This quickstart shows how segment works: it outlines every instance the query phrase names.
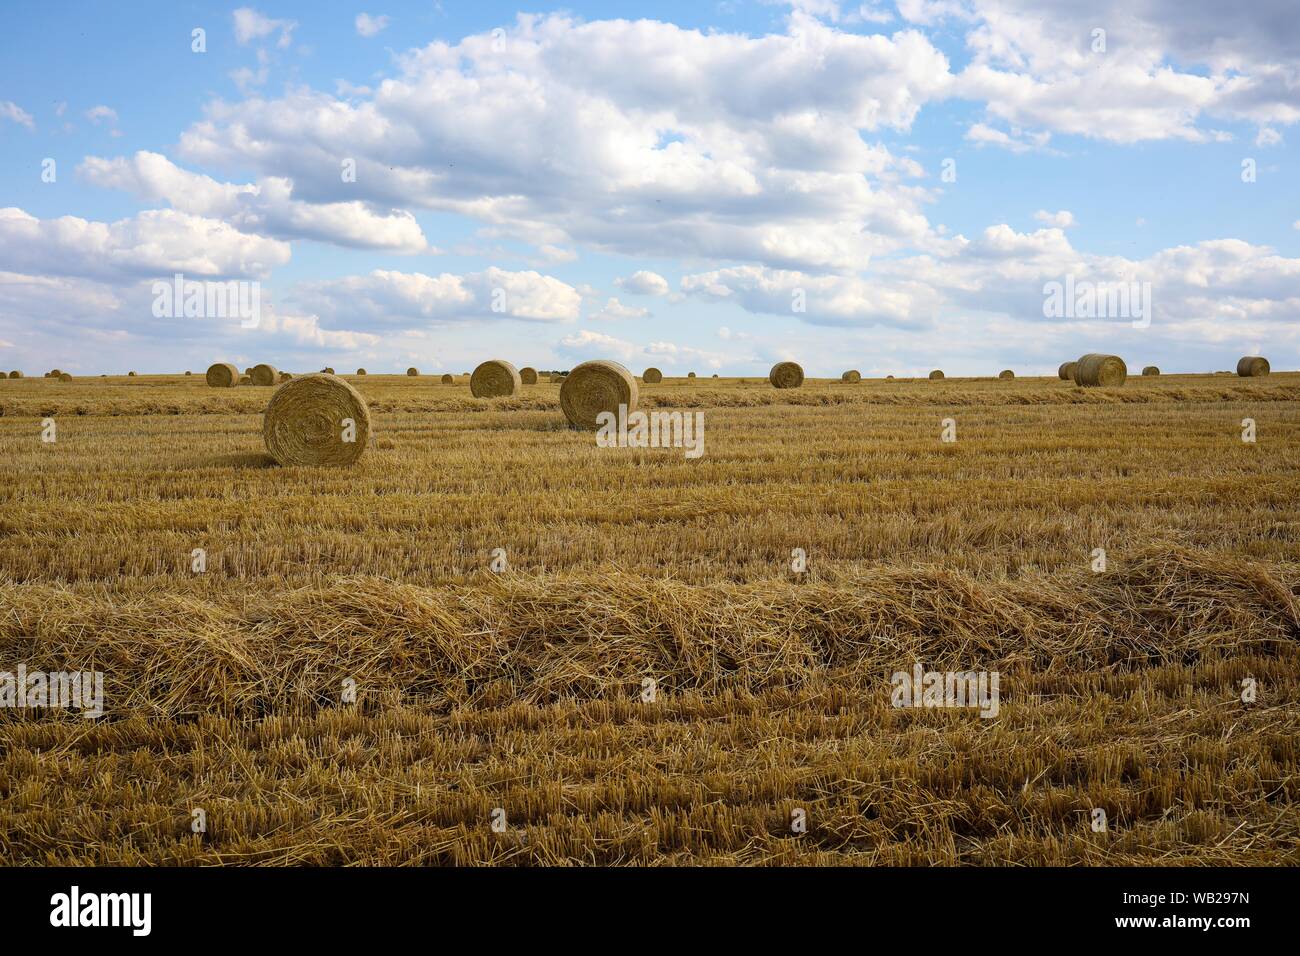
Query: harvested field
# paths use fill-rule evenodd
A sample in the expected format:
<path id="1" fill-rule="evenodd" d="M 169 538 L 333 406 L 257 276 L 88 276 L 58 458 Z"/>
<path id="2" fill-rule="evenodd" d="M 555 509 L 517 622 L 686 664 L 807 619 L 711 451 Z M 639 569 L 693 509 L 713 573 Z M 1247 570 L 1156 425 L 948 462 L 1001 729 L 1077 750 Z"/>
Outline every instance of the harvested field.
<path id="1" fill-rule="evenodd" d="M 553 380 L 489 401 L 427 378 L 373 374 L 350 381 L 370 408 L 370 448 L 349 468 L 277 468 L 262 443 L 262 414 L 274 389 L 210 389 L 199 376 L 32 378 L 0 382 L 0 659 L 36 669 L 104 671 L 105 717 L 0 708 L 0 858 L 9 863 L 317 863 L 1300 864 L 1300 373 L 1262 377 L 1135 376 L 1114 390 L 1050 378 L 805 380 L 801 389 L 773 389 L 767 379 L 669 378 L 641 394 L 641 407 L 704 411 L 707 454 L 691 461 L 677 449 L 597 448 L 591 434 L 568 429 Z M 890 675 L 919 663 L 936 670 L 1000 672 L 1000 713 L 891 707 Z M 190 832 L 192 808 L 206 809 L 208 833 Z M 942 419 L 957 421 L 959 441 L 940 442 Z M 45 417 L 57 420 L 57 442 L 40 440 Z M 1088 826 L 1098 806 L 1110 821 L 1104 833 Z M 793 810 L 806 811 L 807 832 L 791 832 Z M 494 833 L 489 816 L 499 806 L 510 826 Z M 1240 440 L 1246 417 L 1257 422 L 1255 443 Z M 794 548 L 807 552 L 807 571 L 792 571 Z M 1259 688 L 1253 704 L 1241 701 L 1244 679 Z"/>

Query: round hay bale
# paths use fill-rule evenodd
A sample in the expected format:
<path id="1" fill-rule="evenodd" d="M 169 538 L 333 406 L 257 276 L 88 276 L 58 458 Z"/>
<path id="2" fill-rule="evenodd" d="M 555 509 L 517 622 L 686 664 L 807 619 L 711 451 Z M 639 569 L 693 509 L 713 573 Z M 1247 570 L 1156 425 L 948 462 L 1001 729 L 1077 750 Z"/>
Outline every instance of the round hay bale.
<path id="1" fill-rule="evenodd" d="M 520 373 L 512 364 L 503 360 L 488 360 L 479 365 L 471 375 L 470 386 L 472 396 L 478 398 L 491 398 L 517 395 L 522 384 Z"/>
<path id="2" fill-rule="evenodd" d="M 537 370 L 531 367 L 525 367 L 520 370 L 520 377 L 523 384 L 533 385 L 538 383 L 538 374 Z"/>
<path id="3" fill-rule="evenodd" d="M 563 375 L 559 375 L 553 379 L 553 383 L 562 385 L 567 379 L 567 376 Z"/>
<path id="4" fill-rule="evenodd" d="M 73 381 L 73 376 L 69 373 L 64 372 L 60 374 L 58 380 L 62 382 L 69 382 Z"/>
<path id="5" fill-rule="evenodd" d="M 350 465 L 364 453 L 369 440 L 371 424 L 368 407 L 363 397 L 349 384 L 341 378 L 323 373 L 314 373 L 295 378 L 278 389 L 271 398 L 264 413 L 263 438 L 269 452 L 279 465 Z M 348 419 L 353 426 L 348 436 Z"/>
<path id="6" fill-rule="evenodd" d="M 861 381 L 861 373 L 857 370 L 850 370 L 843 372 L 841 378 L 842 382 L 851 383 L 857 383 Z"/>
<path id="7" fill-rule="evenodd" d="M 406 372 L 407 376 L 412 377 L 418 377 L 420 373 L 418 369 L 414 367 L 409 367 Z"/>
<path id="8" fill-rule="evenodd" d="M 206 383 L 209 387 L 220 388 L 226 388 L 233 387 L 239 383 L 240 375 L 235 365 L 228 363 L 216 363 L 209 367 L 206 373 Z"/>
<path id="9" fill-rule="evenodd" d="M 1064 380 L 1073 381 L 1074 377 L 1074 373 L 1077 366 L 1077 362 L 1063 362 L 1058 368 L 1058 375 L 1059 379 Z"/>
<path id="10" fill-rule="evenodd" d="M 696 373 L 692 371 L 693 372 L 689 372 L 687 377 L 692 379 L 696 377 Z"/>
<path id="11" fill-rule="evenodd" d="M 654 367 L 650 367 L 645 370 L 642 377 L 643 381 L 648 384 L 657 384 L 662 382 L 663 376 L 661 370 Z"/>
<path id="12" fill-rule="evenodd" d="M 1015 378 L 1014 370 L 1006 369 L 999 372 L 998 378 L 1002 380 L 1010 380 Z"/>
<path id="13" fill-rule="evenodd" d="M 1085 387 L 1118 387 L 1123 385 L 1127 376 L 1127 368 L 1123 360 L 1117 356 L 1098 353 L 1090 353 L 1081 357 L 1077 362 L 1075 372 L 1075 381 L 1077 385 Z"/>
<path id="14" fill-rule="evenodd" d="M 279 371 L 275 367 L 268 364 L 263 363 L 254 366 L 250 374 L 253 384 L 259 386 L 270 386 L 276 384 L 279 379 Z"/>
<path id="15" fill-rule="evenodd" d="M 1269 361 L 1265 358 L 1260 356 L 1247 356 L 1241 358 L 1237 365 L 1237 375 L 1244 377 L 1256 377 L 1270 374 L 1271 368 Z"/>
<path id="16" fill-rule="evenodd" d="M 290 380 L 294 377 L 291 373 L 283 371 L 279 373 L 279 381 L 282 383 L 286 381 Z"/>
<path id="17" fill-rule="evenodd" d="M 335 374 L 335 370 L 331 367 L 327 367 L 323 369 L 322 368 L 322 372 L 326 374 L 331 374 L 331 375 Z"/>
<path id="18" fill-rule="evenodd" d="M 570 424 L 576 428 L 590 430 L 598 428 L 597 416 L 603 412 L 618 413 L 620 404 L 625 406 L 628 414 L 636 409 L 638 402 L 638 387 L 635 379 L 627 369 L 615 362 L 604 360 L 586 361 L 573 368 L 564 381 L 560 393 L 561 407 Z"/>
<path id="19" fill-rule="evenodd" d="M 18 370 L 11 370 L 8 375 L 8 378 L 13 379 L 22 379 L 24 376 L 22 372 Z"/>
<path id="20" fill-rule="evenodd" d="M 239 378 L 238 385 L 252 385 L 252 381 L 249 375 L 243 375 Z"/>
<path id="21" fill-rule="evenodd" d="M 945 378 L 943 371 L 936 368 L 929 373 L 928 378 L 932 380 L 941 380 Z"/>
<path id="22" fill-rule="evenodd" d="M 136 377 L 137 373 L 134 371 L 129 371 L 128 373 L 128 377 Z"/>
<path id="23" fill-rule="evenodd" d="M 185 377 L 186 376 L 191 376 L 192 372 L 188 370 L 184 372 Z"/>
<path id="24" fill-rule="evenodd" d="M 441 384 L 454 384 L 454 378 L 450 373 L 441 375 Z"/>
<path id="25" fill-rule="evenodd" d="M 362 368 L 358 368 L 355 374 L 358 376 L 363 376 L 367 374 L 366 369 Z"/>
<path id="26" fill-rule="evenodd" d="M 780 389 L 788 389 L 801 387 L 804 380 L 804 372 L 798 363 L 788 361 L 775 364 L 769 372 L 769 381 L 773 387 Z"/>
<path id="27" fill-rule="evenodd" d="M 56 368 L 47 373 L 46 377 L 56 378 L 63 373 L 62 371 Z"/>
<path id="28" fill-rule="evenodd" d="M 1158 376 L 1161 374 L 1159 368 L 1155 366 L 1145 366 L 1142 371 L 1142 376 Z"/>
<path id="29" fill-rule="evenodd" d="M 895 377 L 891 374 L 886 376 L 887 381 L 888 380 L 893 380 Z"/>

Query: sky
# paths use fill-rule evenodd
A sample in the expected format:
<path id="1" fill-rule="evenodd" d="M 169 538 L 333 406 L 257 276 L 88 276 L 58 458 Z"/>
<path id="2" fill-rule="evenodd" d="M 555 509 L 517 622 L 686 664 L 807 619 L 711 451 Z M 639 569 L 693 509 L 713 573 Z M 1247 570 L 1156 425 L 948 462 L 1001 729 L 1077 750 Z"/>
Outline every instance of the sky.
<path id="1" fill-rule="evenodd" d="M 775 361 L 798 360 L 810 376 L 917 374 L 1053 374 L 1060 363 L 1097 350 L 1169 372 L 1230 370 L 1242 354 L 1266 354 L 1276 369 L 1300 367 L 1300 198 L 1295 165 L 1300 117 L 1300 21 L 1291 2 L 1194 0 L 1001 0 L 593 2 L 556 6 L 422 0 L 354 3 L 8 2 L 0 12 L 0 368 L 84 374 L 202 370 L 217 360 L 291 369 L 467 371 L 489 357 L 552 370 L 597 357 L 670 374 L 763 375 Z M 203 295 L 187 309 L 168 292 L 238 289 L 255 315 Z M 1052 286 L 1070 289 L 1070 308 L 1052 308 Z"/>

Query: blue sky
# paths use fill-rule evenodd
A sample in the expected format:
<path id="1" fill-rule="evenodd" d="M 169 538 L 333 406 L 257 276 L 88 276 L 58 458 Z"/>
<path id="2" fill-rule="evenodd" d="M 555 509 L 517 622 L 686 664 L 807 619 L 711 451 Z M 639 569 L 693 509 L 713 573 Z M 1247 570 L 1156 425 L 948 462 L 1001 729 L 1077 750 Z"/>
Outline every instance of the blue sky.
<path id="1" fill-rule="evenodd" d="M 198 370 L 213 361 L 272 361 L 280 367 L 463 370 L 490 356 L 550 369 L 598 356 L 671 373 L 761 374 L 776 359 L 797 358 L 812 375 L 918 373 L 939 365 L 954 374 L 1044 373 L 1085 351 L 1105 350 L 1170 371 L 1228 369 L 1240 354 L 1264 352 L 1278 368 L 1300 367 L 1300 200 L 1291 152 L 1300 113 L 1300 32 L 1283 4 L 1097 3 L 1085 14 L 1058 0 L 911 0 L 871 4 L 731 2 L 710 4 L 581 3 L 557 7 L 455 2 L 197 4 L 8 3 L 0 19 L 0 367 L 83 372 Z M 255 329 L 228 315 L 157 316 L 153 282 L 180 273 L 194 282 L 258 282 L 263 310 Z M 1044 318 L 1044 283 L 1068 276 L 1081 284 L 1148 283 L 1150 322 L 1125 315 Z M 205 30 L 206 52 L 191 51 L 193 29 Z"/>

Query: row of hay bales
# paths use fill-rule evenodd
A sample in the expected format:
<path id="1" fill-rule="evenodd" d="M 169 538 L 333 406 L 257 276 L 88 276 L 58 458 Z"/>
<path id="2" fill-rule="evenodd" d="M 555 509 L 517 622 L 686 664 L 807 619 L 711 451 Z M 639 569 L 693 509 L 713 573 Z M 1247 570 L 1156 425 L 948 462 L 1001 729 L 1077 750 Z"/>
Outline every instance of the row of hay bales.
<path id="1" fill-rule="evenodd" d="M 1072 362 L 1062 363 L 1058 369 L 1058 378 L 1070 381 L 1081 387 L 1118 387 L 1123 385 L 1127 377 L 1127 367 L 1121 357 L 1102 353 L 1089 353 Z M 1266 358 L 1258 356 L 1244 356 L 1237 363 L 1237 374 L 1242 377 L 1255 377 L 1268 375 L 1272 368 Z M 1161 375 L 1160 369 L 1155 365 L 1143 367 L 1142 375 L 1148 377 Z"/>

